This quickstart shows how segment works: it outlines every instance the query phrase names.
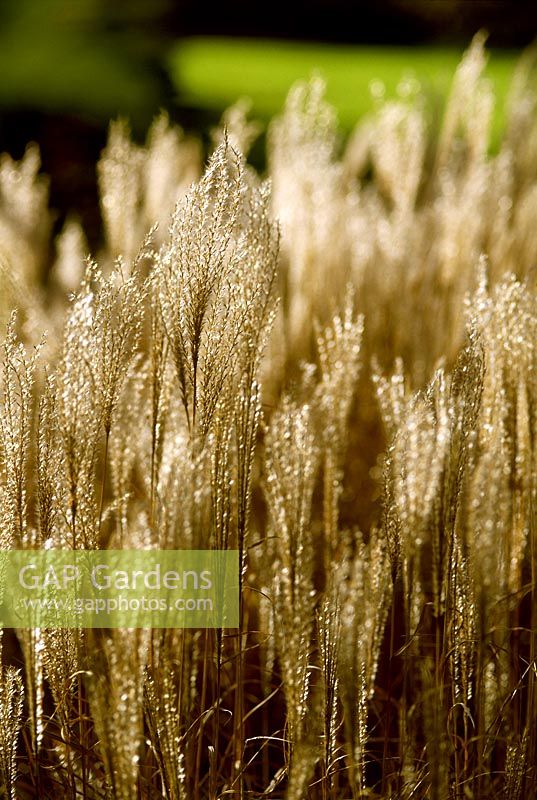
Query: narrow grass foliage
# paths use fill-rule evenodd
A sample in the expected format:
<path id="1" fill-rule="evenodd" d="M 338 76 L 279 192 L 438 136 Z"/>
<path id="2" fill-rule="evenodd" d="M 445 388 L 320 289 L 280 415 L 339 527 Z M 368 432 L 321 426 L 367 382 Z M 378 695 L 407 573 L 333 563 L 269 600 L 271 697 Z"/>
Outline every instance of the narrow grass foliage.
<path id="1" fill-rule="evenodd" d="M 227 111 L 203 166 L 202 147 L 161 115 L 143 145 L 133 143 L 126 122 L 113 122 L 98 168 L 103 228 L 103 247 L 90 257 L 81 225 L 71 218 L 53 242 L 47 191 L 35 145 L 20 160 L 0 159 L 0 323 L 2 327 L 0 386 L 0 543 L 2 548 L 239 550 L 240 625 L 237 629 L 4 630 L 0 666 L 0 792 L 7 798 L 222 800 L 229 797 L 300 800 L 417 800 L 529 800 L 537 796 L 537 463 L 537 130 L 534 52 L 523 55 L 509 96 L 505 131 L 495 152 L 489 146 L 494 95 L 482 72 L 487 58 L 483 37 L 477 35 L 462 60 L 441 116 L 434 113 L 417 83 L 404 81 L 396 98 L 381 101 L 344 143 L 319 76 L 293 87 L 267 138 L 267 175 L 261 178 L 245 159 L 259 129 L 241 102 Z"/>

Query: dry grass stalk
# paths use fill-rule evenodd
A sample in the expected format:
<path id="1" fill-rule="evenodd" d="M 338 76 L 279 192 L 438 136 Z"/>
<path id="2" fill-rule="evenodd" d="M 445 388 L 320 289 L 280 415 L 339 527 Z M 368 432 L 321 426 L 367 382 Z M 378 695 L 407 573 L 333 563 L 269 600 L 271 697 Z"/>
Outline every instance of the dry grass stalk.
<path id="1" fill-rule="evenodd" d="M 295 86 L 269 134 L 269 181 L 263 182 L 239 152 L 246 152 L 258 130 L 239 103 L 214 133 L 214 150 L 203 172 L 198 145 L 160 116 L 143 146 L 132 144 L 126 123 L 114 123 L 99 169 L 105 243 L 97 263 L 86 257 L 84 231 L 71 219 L 55 244 L 54 268 L 40 284 L 51 234 L 46 192 L 35 147 L 18 163 L 5 156 L 0 163 L 0 320 L 6 329 L 0 395 L 0 534 L 2 547 L 238 548 L 241 605 L 239 631 L 116 631 L 102 637 L 75 631 L 18 631 L 20 651 L 4 644 L 1 678 L 0 761 L 5 796 L 152 798 L 288 797 L 327 800 L 338 798 L 530 798 L 535 796 L 537 612 L 536 440 L 537 420 L 536 314 L 537 132 L 532 54 L 522 61 L 510 96 L 506 130 L 495 152 L 488 144 L 493 96 L 484 76 L 484 38 L 477 37 L 461 63 L 437 131 L 419 85 L 406 81 L 395 99 L 381 101 L 343 147 L 320 78 Z"/>

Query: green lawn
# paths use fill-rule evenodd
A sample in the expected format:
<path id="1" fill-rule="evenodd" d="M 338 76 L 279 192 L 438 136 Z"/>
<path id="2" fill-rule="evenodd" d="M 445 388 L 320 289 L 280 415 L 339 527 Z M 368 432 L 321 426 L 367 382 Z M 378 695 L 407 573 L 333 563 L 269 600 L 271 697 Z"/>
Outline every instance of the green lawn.
<path id="1" fill-rule="evenodd" d="M 316 70 L 327 80 L 327 97 L 337 108 L 342 127 L 347 130 L 352 127 L 356 119 L 374 107 L 370 88 L 373 81 L 380 81 L 384 84 L 386 97 L 395 96 L 397 86 L 404 76 L 412 76 L 418 80 L 426 93 L 436 97 L 445 95 L 455 68 L 463 52 L 454 48 L 347 46 L 214 38 L 195 38 L 179 42 L 171 55 L 171 73 L 177 89 L 179 103 L 203 109 L 220 110 L 232 104 L 238 97 L 245 96 L 252 98 L 254 114 L 266 120 L 280 109 L 290 86 L 296 79 L 307 78 Z M 501 124 L 503 104 L 518 53 L 507 51 L 495 51 L 490 56 L 486 72 L 494 85 L 498 99 L 494 125 L 496 136 Z"/>

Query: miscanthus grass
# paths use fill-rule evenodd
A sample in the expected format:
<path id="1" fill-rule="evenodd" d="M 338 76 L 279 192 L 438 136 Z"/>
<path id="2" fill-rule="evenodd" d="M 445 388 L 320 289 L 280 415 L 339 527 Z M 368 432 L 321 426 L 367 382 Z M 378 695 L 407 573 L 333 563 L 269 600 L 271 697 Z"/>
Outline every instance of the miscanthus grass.
<path id="1" fill-rule="evenodd" d="M 142 145 L 133 143 L 125 122 L 114 123 L 98 168 L 103 226 L 102 251 L 88 256 L 83 229 L 73 217 L 53 243 L 46 179 L 41 176 L 36 145 L 18 163 L 4 155 L 0 161 L 0 322 L 3 332 L 0 402 L 0 542 L 3 548 L 237 548 L 240 558 L 240 628 L 219 630 L 3 631 L 0 671 L 0 791 L 5 798 L 149 798 L 430 799 L 533 798 L 537 793 L 537 531 L 536 522 L 537 324 L 537 128 L 534 54 L 525 54 L 515 75 L 498 150 L 490 152 L 489 135 L 494 96 L 482 73 L 487 56 L 479 36 L 462 59 L 441 119 L 436 118 L 416 85 L 406 82 L 395 99 L 381 101 L 344 146 L 320 79 L 296 85 L 268 133 L 268 176 L 260 177 L 245 160 L 258 129 L 241 102 L 227 112 L 203 167 L 200 145 L 161 116 Z"/>

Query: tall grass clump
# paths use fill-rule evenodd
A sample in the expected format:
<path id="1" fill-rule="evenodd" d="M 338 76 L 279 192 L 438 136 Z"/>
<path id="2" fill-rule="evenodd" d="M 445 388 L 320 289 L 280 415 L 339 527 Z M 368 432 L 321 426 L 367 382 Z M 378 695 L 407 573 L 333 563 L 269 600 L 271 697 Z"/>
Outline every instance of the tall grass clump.
<path id="1" fill-rule="evenodd" d="M 0 162 L 0 321 L 4 329 L 0 386 L 0 538 L 3 549 L 233 549 L 239 552 L 240 625 L 235 629 L 4 630 L 0 668 L 0 780 L 4 797 L 200 800 L 232 797 L 336 800 L 340 798 L 529 799 L 537 796 L 537 477 L 536 452 L 537 410 L 537 129 L 534 54 L 521 58 L 505 112 L 505 131 L 496 150 L 489 145 L 494 93 L 483 75 L 487 52 L 479 35 L 462 59 L 441 117 L 435 116 L 418 86 L 405 84 L 396 98 L 379 103 L 344 144 L 320 78 L 293 87 L 283 112 L 269 127 L 266 177 L 256 173 L 244 157 L 258 130 L 239 103 L 227 112 L 203 167 L 201 145 L 160 116 L 143 146 L 132 142 L 125 122 L 113 123 L 98 168 L 103 226 L 103 247 L 90 258 L 81 225 L 71 218 L 53 243 L 47 188 L 33 144 L 19 163 L 4 155 Z"/>

